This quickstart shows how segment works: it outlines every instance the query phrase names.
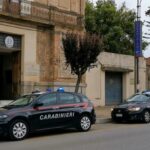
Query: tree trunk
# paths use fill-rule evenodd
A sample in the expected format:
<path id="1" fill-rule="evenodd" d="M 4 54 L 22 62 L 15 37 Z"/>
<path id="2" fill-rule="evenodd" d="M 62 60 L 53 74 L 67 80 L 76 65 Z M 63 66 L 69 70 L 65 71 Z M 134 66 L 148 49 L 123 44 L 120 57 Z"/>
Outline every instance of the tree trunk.
<path id="1" fill-rule="evenodd" d="M 82 75 L 78 75 L 78 76 L 75 89 L 75 93 L 78 93 L 79 87 L 81 81 Z"/>

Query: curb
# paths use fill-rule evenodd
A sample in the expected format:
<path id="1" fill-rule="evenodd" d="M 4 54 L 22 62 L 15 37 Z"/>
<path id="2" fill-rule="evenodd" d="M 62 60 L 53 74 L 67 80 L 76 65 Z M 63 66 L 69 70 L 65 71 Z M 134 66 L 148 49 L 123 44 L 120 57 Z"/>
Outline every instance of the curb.
<path id="1" fill-rule="evenodd" d="M 111 123 L 112 121 L 112 119 L 110 118 L 96 118 L 96 124 L 98 124 Z"/>

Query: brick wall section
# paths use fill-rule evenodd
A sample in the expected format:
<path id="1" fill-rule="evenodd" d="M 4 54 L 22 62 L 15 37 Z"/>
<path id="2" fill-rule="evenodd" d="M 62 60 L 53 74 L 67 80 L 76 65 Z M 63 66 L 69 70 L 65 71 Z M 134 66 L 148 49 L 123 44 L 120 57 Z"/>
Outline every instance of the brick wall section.
<path id="1" fill-rule="evenodd" d="M 11 13 L 15 15 L 20 15 L 20 3 L 11 2 L 9 8 Z"/>
<path id="2" fill-rule="evenodd" d="M 47 5 L 48 4 L 48 0 L 33 0 L 39 3 Z"/>
<path id="3" fill-rule="evenodd" d="M 4 12 L 8 12 L 9 10 L 9 0 L 5 0 L 4 2 L 3 0 L 3 10 Z"/>
<path id="4" fill-rule="evenodd" d="M 55 30 L 54 39 L 54 53 L 55 61 L 54 66 L 55 70 L 54 77 L 55 82 L 63 82 L 72 83 L 76 83 L 77 77 L 76 75 L 72 75 L 71 72 L 71 71 L 70 67 L 67 67 L 65 62 L 66 62 L 63 49 L 62 37 L 62 33 L 68 32 L 68 29 L 66 28 L 58 28 Z M 85 77 L 83 77 L 82 82 L 83 83 L 85 83 Z M 76 33 L 78 32 L 77 30 Z"/>
<path id="5" fill-rule="evenodd" d="M 76 77 L 71 74 L 71 70 L 70 69 L 66 67 L 65 60 L 65 58 L 64 53 L 62 47 L 63 49 L 62 40 L 62 36 L 61 31 L 59 34 L 59 32 L 57 33 L 56 31 L 55 36 L 55 60 L 56 64 L 55 62 L 55 81 L 58 82 L 74 82 L 76 81 L 75 78 Z"/>
<path id="6" fill-rule="evenodd" d="M 150 58 L 147 58 L 146 60 L 146 64 L 150 66 Z"/>
<path id="7" fill-rule="evenodd" d="M 31 13 L 34 18 L 34 16 L 40 19 L 41 18 L 42 19 L 49 20 L 49 11 L 48 7 L 38 7 L 40 6 L 33 4 L 35 5 L 32 5 Z"/>
<path id="8" fill-rule="evenodd" d="M 40 66 L 40 81 L 43 82 L 52 82 L 54 77 L 53 60 L 53 34 L 49 31 L 45 31 L 39 30 L 37 34 L 37 62 Z"/>
<path id="9" fill-rule="evenodd" d="M 20 13 L 20 4 L 19 3 L 9 2 L 9 0 L 3 0 L 3 10 L 4 12 L 8 12 L 15 15 L 19 15 Z"/>
<path id="10" fill-rule="evenodd" d="M 71 72 L 70 68 L 66 68 L 65 59 L 64 53 L 62 49 L 62 36 L 61 32 L 53 31 L 45 31 L 39 30 L 37 36 L 37 62 L 40 66 L 40 82 L 60 82 L 75 83 L 76 81 L 76 75 L 72 75 Z M 85 78 L 84 76 L 82 82 L 85 83 Z"/>
<path id="11" fill-rule="evenodd" d="M 149 89 L 150 89 L 150 58 L 146 58 L 146 88 Z"/>
<path id="12" fill-rule="evenodd" d="M 69 11 L 76 12 L 76 13 L 84 15 L 82 14 L 84 14 L 85 4 L 85 0 L 33 0 L 36 2 L 47 5 L 52 6 L 54 6 L 64 10 Z"/>

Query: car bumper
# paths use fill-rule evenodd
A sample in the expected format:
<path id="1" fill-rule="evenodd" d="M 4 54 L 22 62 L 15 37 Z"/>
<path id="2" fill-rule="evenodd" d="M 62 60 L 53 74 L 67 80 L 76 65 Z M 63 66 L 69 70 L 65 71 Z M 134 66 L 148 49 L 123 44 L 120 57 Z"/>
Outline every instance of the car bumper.
<path id="1" fill-rule="evenodd" d="M 0 134 L 1 136 L 6 135 L 7 135 L 8 131 L 8 126 L 6 125 L 0 125 Z"/>
<path id="2" fill-rule="evenodd" d="M 127 121 L 132 120 L 142 120 L 142 111 L 136 112 L 131 112 L 127 111 L 129 112 L 120 113 L 116 113 L 112 112 L 111 114 L 112 120 L 116 121 L 119 120 L 123 120 Z"/>
<path id="3" fill-rule="evenodd" d="M 6 135 L 7 134 L 9 129 L 8 128 L 8 123 L 5 119 L 5 121 L 0 121 L 0 135 Z"/>
<path id="4" fill-rule="evenodd" d="M 96 114 L 94 109 L 93 108 L 91 115 L 91 124 L 95 124 L 96 122 Z"/>
<path id="5" fill-rule="evenodd" d="M 91 123 L 94 124 L 96 123 L 96 116 L 97 115 L 91 117 Z"/>

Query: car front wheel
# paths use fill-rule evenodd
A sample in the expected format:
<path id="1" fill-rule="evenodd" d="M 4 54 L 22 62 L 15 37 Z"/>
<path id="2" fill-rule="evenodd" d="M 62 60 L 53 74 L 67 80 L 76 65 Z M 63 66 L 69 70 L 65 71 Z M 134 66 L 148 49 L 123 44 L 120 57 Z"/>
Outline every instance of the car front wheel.
<path id="1" fill-rule="evenodd" d="M 150 123 L 150 112 L 146 110 L 145 112 L 144 110 L 143 117 L 143 121 L 146 123 Z"/>
<path id="2" fill-rule="evenodd" d="M 79 120 L 78 129 L 81 131 L 86 131 L 90 130 L 91 126 L 91 120 L 89 116 L 87 115 L 82 115 Z"/>
<path id="3" fill-rule="evenodd" d="M 9 129 L 10 138 L 13 140 L 20 140 L 24 139 L 27 135 L 29 130 L 28 127 L 27 123 L 23 120 L 14 120 L 10 125 L 10 131 Z"/>

